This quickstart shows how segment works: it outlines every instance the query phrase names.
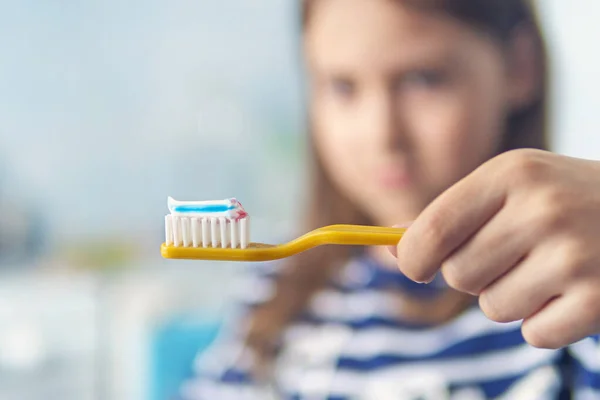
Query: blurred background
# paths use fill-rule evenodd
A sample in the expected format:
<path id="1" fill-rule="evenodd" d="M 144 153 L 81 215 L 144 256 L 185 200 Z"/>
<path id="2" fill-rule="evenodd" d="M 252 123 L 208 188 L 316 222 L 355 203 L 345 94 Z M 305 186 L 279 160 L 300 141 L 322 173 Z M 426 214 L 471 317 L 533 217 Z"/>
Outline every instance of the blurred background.
<path id="1" fill-rule="evenodd" d="M 253 237 L 276 243 L 292 235 L 300 216 L 305 172 L 302 166 L 305 128 L 302 79 L 298 43 L 297 3 L 287 0 L 128 0 L 100 0 L 51 2 L 0 0 L 0 255 L 0 399 L 69 399 L 160 400 L 168 398 L 190 371 L 194 354 L 210 343 L 220 324 L 225 300 L 235 278 L 248 265 L 204 262 L 164 261 L 159 254 L 167 196 L 183 199 L 239 198 L 253 217 Z M 556 152 L 600 160 L 600 113 L 596 110 L 600 63 L 596 40 L 600 33 L 600 3 L 587 0 L 539 0 L 539 8 L 553 60 L 553 129 Z"/>

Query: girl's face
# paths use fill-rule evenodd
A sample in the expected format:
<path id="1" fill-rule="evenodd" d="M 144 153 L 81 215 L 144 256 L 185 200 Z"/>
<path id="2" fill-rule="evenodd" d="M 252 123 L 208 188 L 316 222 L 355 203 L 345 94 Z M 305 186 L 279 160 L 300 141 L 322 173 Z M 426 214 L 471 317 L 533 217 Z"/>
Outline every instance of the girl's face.
<path id="1" fill-rule="evenodd" d="M 337 187 L 364 210 L 379 224 L 389 225 L 414 219 L 434 197 L 470 172 L 498 151 L 506 116 L 520 99 L 519 81 L 510 73 L 503 48 L 495 42 L 458 21 L 402 5 L 400 1 L 380 0 L 321 0 L 315 2 L 305 34 L 305 46 L 311 83 L 311 113 L 316 147 L 327 172 Z"/>

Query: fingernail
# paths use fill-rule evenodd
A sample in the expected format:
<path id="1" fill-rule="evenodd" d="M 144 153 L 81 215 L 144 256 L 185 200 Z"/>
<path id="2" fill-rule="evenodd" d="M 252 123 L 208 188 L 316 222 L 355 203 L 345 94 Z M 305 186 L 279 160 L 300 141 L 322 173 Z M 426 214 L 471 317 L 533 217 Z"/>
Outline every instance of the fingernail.
<path id="1" fill-rule="evenodd" d="M 435 274 L 434 277 L 430 278 L 426 280 L 420 281 L 414 280 L 414 282 L 419 284 L 423 284 L 423 285 L 432 283 L 435 278 Z"/>

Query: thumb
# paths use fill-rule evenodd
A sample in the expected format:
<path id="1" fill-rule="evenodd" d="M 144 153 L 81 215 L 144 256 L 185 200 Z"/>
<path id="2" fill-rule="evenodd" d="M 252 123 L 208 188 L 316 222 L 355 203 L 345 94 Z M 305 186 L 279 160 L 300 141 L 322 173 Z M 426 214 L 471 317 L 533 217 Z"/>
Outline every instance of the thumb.
<path id="1" fill-rule="evenodd" d="M 395 228 L 402 228 L 407 229 L 411 226 L 413 221 L 409 222 L 407 222 L 402 224 L 398 224 L 391 227 Z M 388 246 L 388 251 L 395 257 L 397 257 L 397 246 Z"/>

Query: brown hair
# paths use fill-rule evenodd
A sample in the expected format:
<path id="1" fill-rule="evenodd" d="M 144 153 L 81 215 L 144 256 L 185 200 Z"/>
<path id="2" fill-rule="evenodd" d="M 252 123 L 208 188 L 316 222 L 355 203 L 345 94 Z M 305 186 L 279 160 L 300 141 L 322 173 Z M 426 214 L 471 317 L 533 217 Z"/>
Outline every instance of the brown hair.
<path id="1" fill-rule="evenodd" d="M 527 0 L 392 0 L 410 4 L 415 7 L 449 16 L 469 25 L 494 39 L 501 45 L 508 45 L 516 28 L 525 27 L 533 32 L 539 63 L 539 76 L 541 83 L 536 99 L 527 106 L 509 116 L 507 128 L 500 152 L 521 148 L 531 148 L 546 149 L 547 70 L 545 48 L 539 28 L 531 6 Z M 332 273 L 350 257 L 353 248 L 333 246 L 318 248 L 296 256 L 286 264 L 277 280 L 274 296 L 251 313 L 247 343 L 256 353 L 260 360 L 267 361 L 275 353 L 281 330 L 305 308 L 312 295 L 330 279 Z M 336 223 L 369 224 L 369 220 L 356 205 L 352 204 L 332 183 L 314 149 L 312 148 L 314 161 L 312 165 L 310 194 L 305 229 L 309 230 Z M 309 24 L 313 6 L 316 0 L 302 0 L 302 25 L 304 29 Z"/>

